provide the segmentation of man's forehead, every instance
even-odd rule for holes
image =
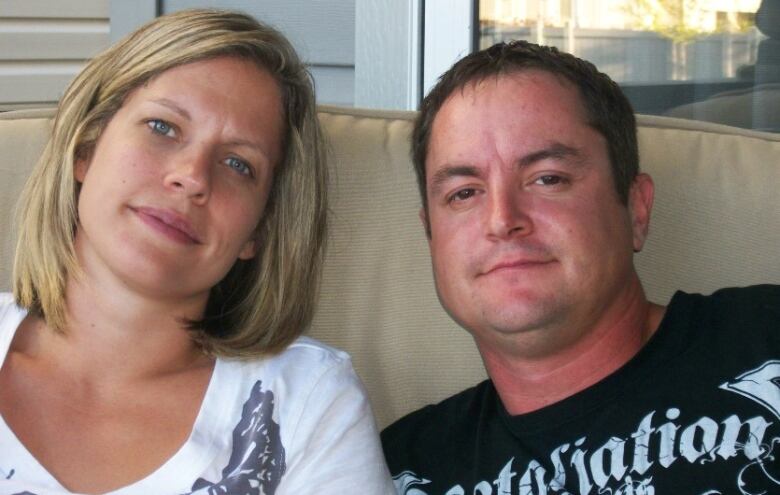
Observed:
[[[482,168],[491,163],[500,163],[518,170],[551,159],[568,166],[578,166],[601,154],[608,156],[609,150],[603,134],[588,122],[578,89],[561,76],[542,70],[528,70],[475,81],[454,92],[441,108],[432,126],[425,163],[426,189],[430,192],[455,176],[481,177],[487,172]],[[477,99],[481,95],[494,90],[500,93],[497,98],[489,92],[487,98]],[[512,91],[522,92],[529,91],[515,99]],[[546,87],[552,88],[547,99]]]
[[[528,92],[537,93],[539,101],[547,98],[543,94],[549,90],[551,99],[559,99],[562,94],[568,93],[575,103],[567,105],[561,110],[575,115],[586,125],[590,125],[590,120],[581,93],[575,85],[563,76],[544,69],[530,68],[521,70],[516,70],[474,78],[466,82],[449,94],[435,114],[431,124],[431,139],[442,127],[442,120],[446,120],[456,115],[467,120],[470,113],[478,113],[481,109],[477,99],[499,92],[508,93],[499,86],[506,87],[507,83],[512,86],[510,94],[505,99],[510,100],[515,93],[519,98]],[[512,108],[508,100],[505,111],[517,112],[516,108]]]
[[[523,105],[519,111],[513,100],[515,95],[520,102],[530,93],[534,93],[531,102],[560,101],[562,95],[564,100],[573,100],[577,103],[562,104],[555,111],[555,115],[565,112],[573,115],[585,125],[590,125],[580,93],[577,87],[562,76],[543,69],[530,68],[471,79],[450,93],[436,113],[431,126],[426,159],[430,157],[431,144],[443,134],[450,134],[455,132],[453,125],[457,122],[471,125],[475,123],[472,116],[485,115],[484,108],[485,98],[493,98],[496,93],[502,93],[501,97],[506,101],[506,107],[501,104],[491,106],[498,115],[502,113],[522,117]],[[544,96],[549,87],[550,99]],[[469,129],[472,133],[475,129]]]
[[[445,100],[442,108],[451,100],[457,98],[473,98],[483,92],[495,91],[501,83],[515,83],[518,91],[522,91],[529,85],[534,85],[538,87],[549,87],[553,89],[563,88],[574,92],[579,99],[580,95],[576,85],[563,75],[543,68],[530,67],[514,69],[472,78],[467,81],[452,91]]]

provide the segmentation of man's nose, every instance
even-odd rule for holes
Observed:
[[[183,151],[173,157],[171,165],[164,179],[166,187],[178,191],[193,201],[200,204],[207,202],[210,194],[213,154],[205,147]]]
[[[524,197],[524,193],[516,186],[508,184],[502,184],[489,192],[486,227],[488,236],[499,239],[503,239],[519,235],[529,235],[532,230],[532,222],[528,212],[527,198]]]

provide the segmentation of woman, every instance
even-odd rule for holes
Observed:
[[[197,9],[158,18],[95,58],[68,88],[61,101],[49,142],[21,197],[13,295],[0,297],[0,495],[25,493],[212,494],[393,493],[366,398],[347,355],[299,335],[312,317],[325,237],[326,168],[309,75],[283,35],[241,14]]]

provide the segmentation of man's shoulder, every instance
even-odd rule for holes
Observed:
[[[454,395],[436,404],[426,406],[403,417],[384,429],[381,434],[382,443],[389,462],[398,457],[415,453],[425,455],[424,453],[446,448],[447,439],[464,438],[458,432],[473,430],[474,424],[487,407],[495,407],[495,391],[490,381],[486,380],[474,386]]]
[[[777,304],[780,303],[780,285],[765,284],[742,287],[734,287],[721,289],[713,293],[710,297],[715,301],[739,303],[759,308],[764,307],[771,309],[777,309]]]
[[[753,322],[775,322],[780,320],[780,285],[772,285],[766,284],[743,287],[735,287],[720,289],[707,296],[680,294],[686,297],[686,304],[692,304],[698,309],[693,311],[704,315],[723,326]]]
[[[692,310],[701,311],[729,319],[736,317],[740,317],[745,314],[753,315],[766,313],[769,317],[780,316],[780,285],[765,284],[742,287],[730,287],[717,290],[709,295],[705,295],[678,291],[672,299],[670,306]]]

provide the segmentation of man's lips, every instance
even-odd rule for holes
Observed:
[[[147,207],[136,207],[132,209],[144,223],[173,240],[185,244],[201,244],[200,238],[188,220],[182,215],[172,210]]]
[[[503,260],[491,265],[480,274],[485,275],[506,270],[519,270],[535,268],[547,265],[555,261],[551,258],[518,258],[520,259]]]

